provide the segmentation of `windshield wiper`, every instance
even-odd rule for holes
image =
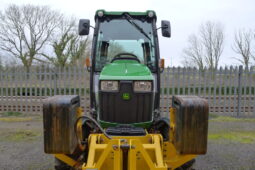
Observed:
[[[142,28],[133,21],[133,19],[129,14],[125,13],[125,17],[126,15],[125,19],[139,31],[146,37],[150,40],[152,39],[148,36],[148,34],[142,29],[144,28]]]

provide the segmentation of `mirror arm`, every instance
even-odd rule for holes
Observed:
[[[95,29],[95,27],[90,25],[91,28]]]
[[[160,27],[155,30],[158,30],[162,28],[163,27]]]
[[[167,26],[163,26],[165,27],[160,27],[155,30],[158,30],[163,28],[167,28]]]

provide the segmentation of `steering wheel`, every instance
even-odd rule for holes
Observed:
[[[116,60],[134,60],[139,62],[140,64],[141,62],[136,55],[135,55],[131,53],[117,53],[119,54],[115,55],[111,61],[111,63]],[[122,55],[131,56],[133,57],[121,57]]]

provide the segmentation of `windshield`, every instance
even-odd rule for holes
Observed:
[[[126,19],[116,19],[108,21],[107,20],[100,22],[99,29],[99,33],[97,41],[97,45],[95,65],[95,71],[101,71],[105,64],[110,63],[113,58],[118,54],[123,53],[130,53],[136,56],[140,60],[141,64],[147,65],[153,72],[156,68],[155,60],[154,37],[153,39],[152,23],[145,21],[143,22],[137,19],[131,20],[141,28],[143,32],[133,25]]]

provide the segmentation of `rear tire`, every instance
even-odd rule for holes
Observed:
[[[56,170],[71,170],[74,169],[70,166],[66,164],[60,160],[56,158],[55,159],[55,167],[54,165],[55,169]]]

